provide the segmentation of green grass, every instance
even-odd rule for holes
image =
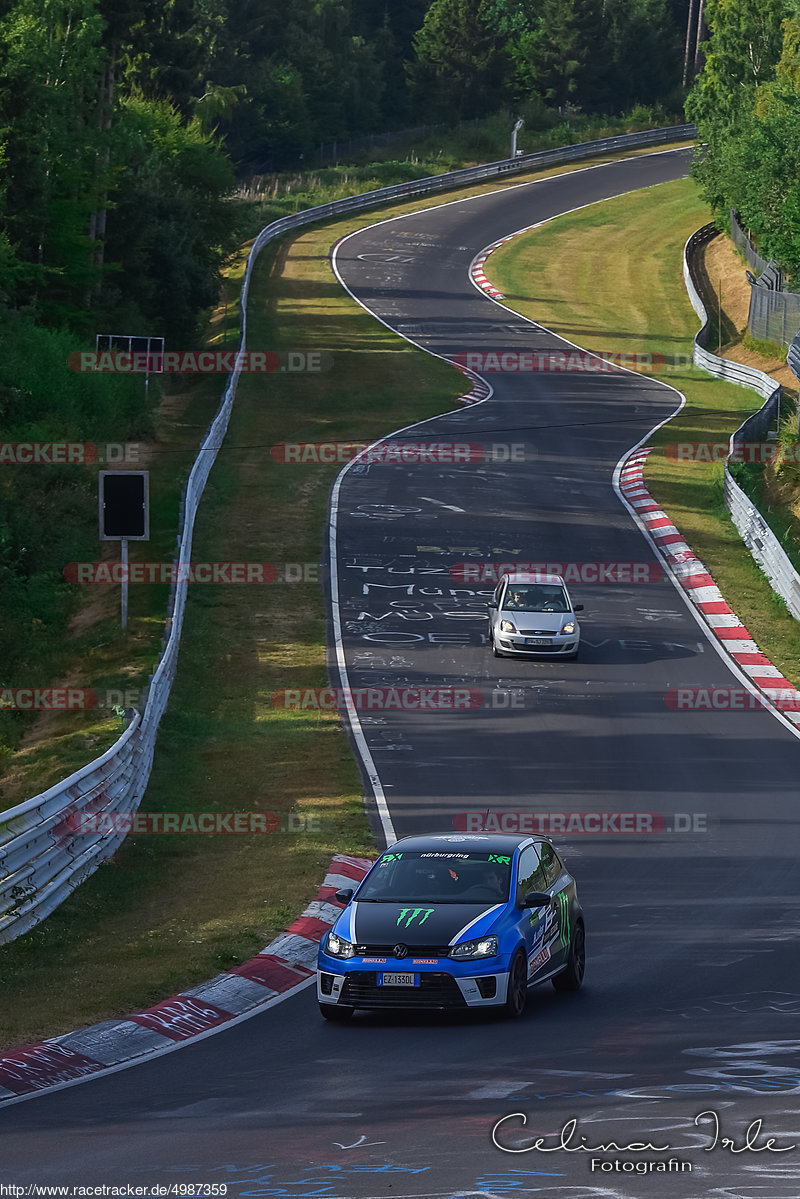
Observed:
[[[680,180],[608,201],[555,221],[506,245],[488,259],[488,275],[506,297],[507,304],[565,337],[597,352],[625,351],[634,354],[691,355],[691,343],[698,326],[682,279],[682,248],[688,236],[711,218],[690,180]],[[722,464],[678,461],[662,452],[671,442],[726,441],[733,430],[763,402],[753,391],[717,381],[692,366],[656,376],[686,394],[685,409],[647,442],[656,448],[647,461],[644,481],[711,573],[726,599],[765,652],[793,683],[800,686],[800,625],[791,617],[744,546],[722,502]]]
[[[786,362],[788,348],[780,343],[772,340],[755,338],[747,330],[742,338],[742,344],[744,348],[768,358]]]

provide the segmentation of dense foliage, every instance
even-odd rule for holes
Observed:
[[[321,143],[426,122],[485,116],[502,108],[537,104],[610,113],[659,102],[677,108],[683,0],[427,0],[239,0],[0,0],[0,136],[2,151],[0,289],[17,308],[27,308],[38,321],[92,335],[98,327],[139,328],[185,342],[213,296],[220,262],[231,245],[224,199],[234,184],[231,163],[273,169],[296,164]]]
[[[737,210],[744,225],[751,231],[765,257],[774,257],[795,280],[800,282],[800,2],[796,0],[708,0],[707,15],[710,30],[705,68],[688,99],[687,114],[698,123],[709,148],[694,170],[721,223],[726,221],[730,207]]]

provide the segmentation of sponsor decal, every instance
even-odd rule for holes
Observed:
[[[568,945],[570,937],[569,918],[569,903],[567,893],[563,891],[558,894],[558,913],[559,931],[560,939],[564,947]]]
[[[412,960],[412,964],[431,964],[433,965],[438,964],[438,958],[417,958]]]
[[[550,952],[548,947],[545,947],[529,961],[529,974],[532,974],[545,965],[550,958]]]
[[[408,928],[413,923],[418,920],[420,927],[435,910],[431,908],[427,909],[417,908],[403,908],[400,913],[397,919],[396,923],[399,927],[405,918],[404,928]]]

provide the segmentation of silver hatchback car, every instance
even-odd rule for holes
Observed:
[[[579,651],[580,629],[575,613],[584,609],[582,604],[572,605],[563,577],[553,574],[510,573],[502,577],[489,604],[490,640],[495,657],[501,657],[512,654],[554,656],[575,659]]]

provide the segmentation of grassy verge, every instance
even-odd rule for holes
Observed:
[[[576,343],[596,351],[640,354],[689,355],[697,321],[686,294],[682,276],[682,247],[687,237],[710,218],[691,181],[681,180],[615,199],[558,220],[507,244],[489,259],[489,275],[506,297],[507,304]],[[651,491],[707,566],[724,595],[767,655],[794,683],[800,685],[800,626],[788,613],[742,543],[722,501],[722,467],[718,464],[678,461],[662,452],[670,442],[722,442],[762,402],[752,391],[713,380],[692,366],[656,376],[685,393],[687,403],[682,412],[649,440],[656,450],[648,459],[645,478]]]
[[[364,192],[501,159],[509,153],[504,143],[498,146],[484,145],[482,153],[442,152],[420,157],[413,151],[408,159],[321,168],[313,170],[256,175],[240,186],[236,201],[254,209],[259,229],[270,222],[312,206],[331,202]],[[534,144],[524,146],[526,153],[649,128],[645,121],[622,128],[601,126],[578,130],[563,125],[553,132],[560,136],[541,135]],[[619,152],[578,163],[510,177],[512,183],[582,166],[589,162],[598,163],[623,156]],[[625,152],[631,155],[676,148],[685,141]],[[500,177],[492,186],[503,184]],[[486,184],[478,186],[485,191]]]
[[[362,807],[360,780],[345,736],[335,715],[283,711],[270,705],[270,693],[283,688],[325,686],[323,601],[317,585],[299,584],[258,588],[199,586],[189,594],[177,681],[159,736],[155,765],[143,811],[261,811],[314,819],[318,831],[268,836],[136,836],[41,927],[0,950],[0,1006],[4,1013],[0,1043],[9,1046],[143,1007],[255,953],[302,909],[334,852],[366,852],[372,847]],[[334,355],[334,370],[317,376],[251,376],[242,378],[230,428],[200,507],[193,556],[196,561],[266,561],[315,564],[319,559],[329,489],[338,468],[280,465],[270,455],[270,446],[282,441],[367,440],[452,407],[464,383],[454,368],[414,349],[367,315],[342,292],[329,270],[328,249],[339,237],[374,218],[367,213],[269,246],[259,260],[251,293],[248,349],[320,349]],[[210,416],[208,396],[194,407],[176,402],[173,420],[191,430],[195,443]],[[469,189],[458,196],[509,187],[552,171]],[[386,215],[441,204],[446,196],[385,209]],[[241,262],[230,279],[228,320],[240,273]],[[214,337],[222,337],[223,308],[215,316]]]

